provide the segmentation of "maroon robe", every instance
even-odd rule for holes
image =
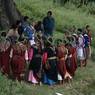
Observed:
[[[66,66],[67,70],[70,74],[72,76],[76,75],[75,74],[75,72],[77,68],[77,64],[76,53],[76,49],[72,47],[68,50],[68,58],[67,58],[66,62]],[[69,57],[70,56],[71,54],[71,57]]]
[[[12,66],[12,70],[14,79],[16,79],[20,81],[21,79],[21,74],[23,74],[25,70],[25,51],[19,50],[19,51],[15,48],[13,48],[13,54],[11,62]]]
[[[65,60],[65,56],[67,52],[66,53],[66,49],[64,45],[61,45],[57,47],[57,51],[58,63],[58,70],[60,74],[62,77],[63,79],[65,75],[67,70],[66,69]]]
[[[10,72],[9,64],[10,58],[10,56],[9,58],[11,48],[10,47],[5,51],[1,51],[0,54],[0,66],[2,70],[3,75],[4,74],[7,74],[7,76]]]

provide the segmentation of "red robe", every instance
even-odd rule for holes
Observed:
[[[14,78],[15,79],[19,80],[20,82],[21,78],[21,74],[23,74],[25,69],[25,51],[20,51],[22,50],[19,51],[15,49],[13,49],[13,54],[11,63],[12,65],[12,70]]]
[[[66,69],[65,61],[66,49],[64,46],[65,45],[62,45],[57,47],[57,51],[58,63],[58,70],[62,77],[63,79],[65,75],[67,70]]]
[[[10,72],[9,63],[10,59],[9,54],[10,56],[10,50],[11,48],[10,47],[5,51],[0,52],[0,67],[2,68],[2,72],[3,74],[7,74],[7,76]]]
[[[73,77],[77,68],[77,62],[76,53],[76,49],[72,47],[67,51],[69,52],[68,56],[72,55],[70,56],[72,57],[68,57],[66,61],[66,67],[68,72],[69,72]]]

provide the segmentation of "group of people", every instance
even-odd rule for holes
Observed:
[[[1,34],[0,49],[0,69],[1,73],[8,77],[10,77],[14,80],[18,80],[19,81],[24,80],[30,83],[37,84],[44,83],[42,84],[54,85],[58,83],[62,84],[65,80],[72,80],[75,75],[75,71],[76,71],[78,66],[80,66],[82,68],[86,66],[87,64],[88,58],[90,57],[91,53],[91,46],[90,48],[91,42],[91,32],[90,27],[88,24],[84,29],[78,28],[80,29],[76,29],[74,26],[73,28],[69,30],[69,29],[65,31],[63,39],[56,39],[56,41],[53,40],[53,32],[55,25],[55,21],[53,17],[52,16],[52,12],[50,11],[48,11],[47,15],[43,20],[43,22],[39,21],[35,24],[36,23],[32,23],[32,26],[28,21],[28,17],[26,16],[21,20],[18,21],[13,25],[12,26],[6,34],[6,32],[2,32]],[[53,43],[54,41],[56,44],[56,45]]]

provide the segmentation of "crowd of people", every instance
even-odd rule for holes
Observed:
[[[86,27],[82,29],[83,28],[78,28],[78,29],[74,26],[73,25],[72,29],[68,29],[65,31],[64,32],[63,37],[61,40],[60,38],[56,39],[56,41],[53,40],[53,33],[55,26],[55,21],[52,15],[52,11],[48,11],[47,16],[42,20],[44,21],[39,21],[35,23],[33,22],[31,25],[28,21],[28,17],[26,16],[21,20],[19,20],[13,25],[12,26],[6,34],[6,32],[2,32],[1,34],[0,49],[0,72],[4,75],[11,79],[20,81],[24,80],[30,83],[35,84],[41,84],[39,83],[47,84],[51,86],[57,84],[61,84],[66,80],[68,81],[73,79],[73,78],[78,67],[84,68],[87,65],[89,57],[91,56],[91,30],[89,25],[86,25]],[[55,42],[56,42],[56,44],[52,43]]]

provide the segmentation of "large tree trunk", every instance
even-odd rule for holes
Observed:
[[[5,29],[6,28],[7,28],[11,25],[17,21],[15,20],[19,20],[21,16],[21,15],[17,9],[15,4],[13,0],[0,0],[0,27]]]

